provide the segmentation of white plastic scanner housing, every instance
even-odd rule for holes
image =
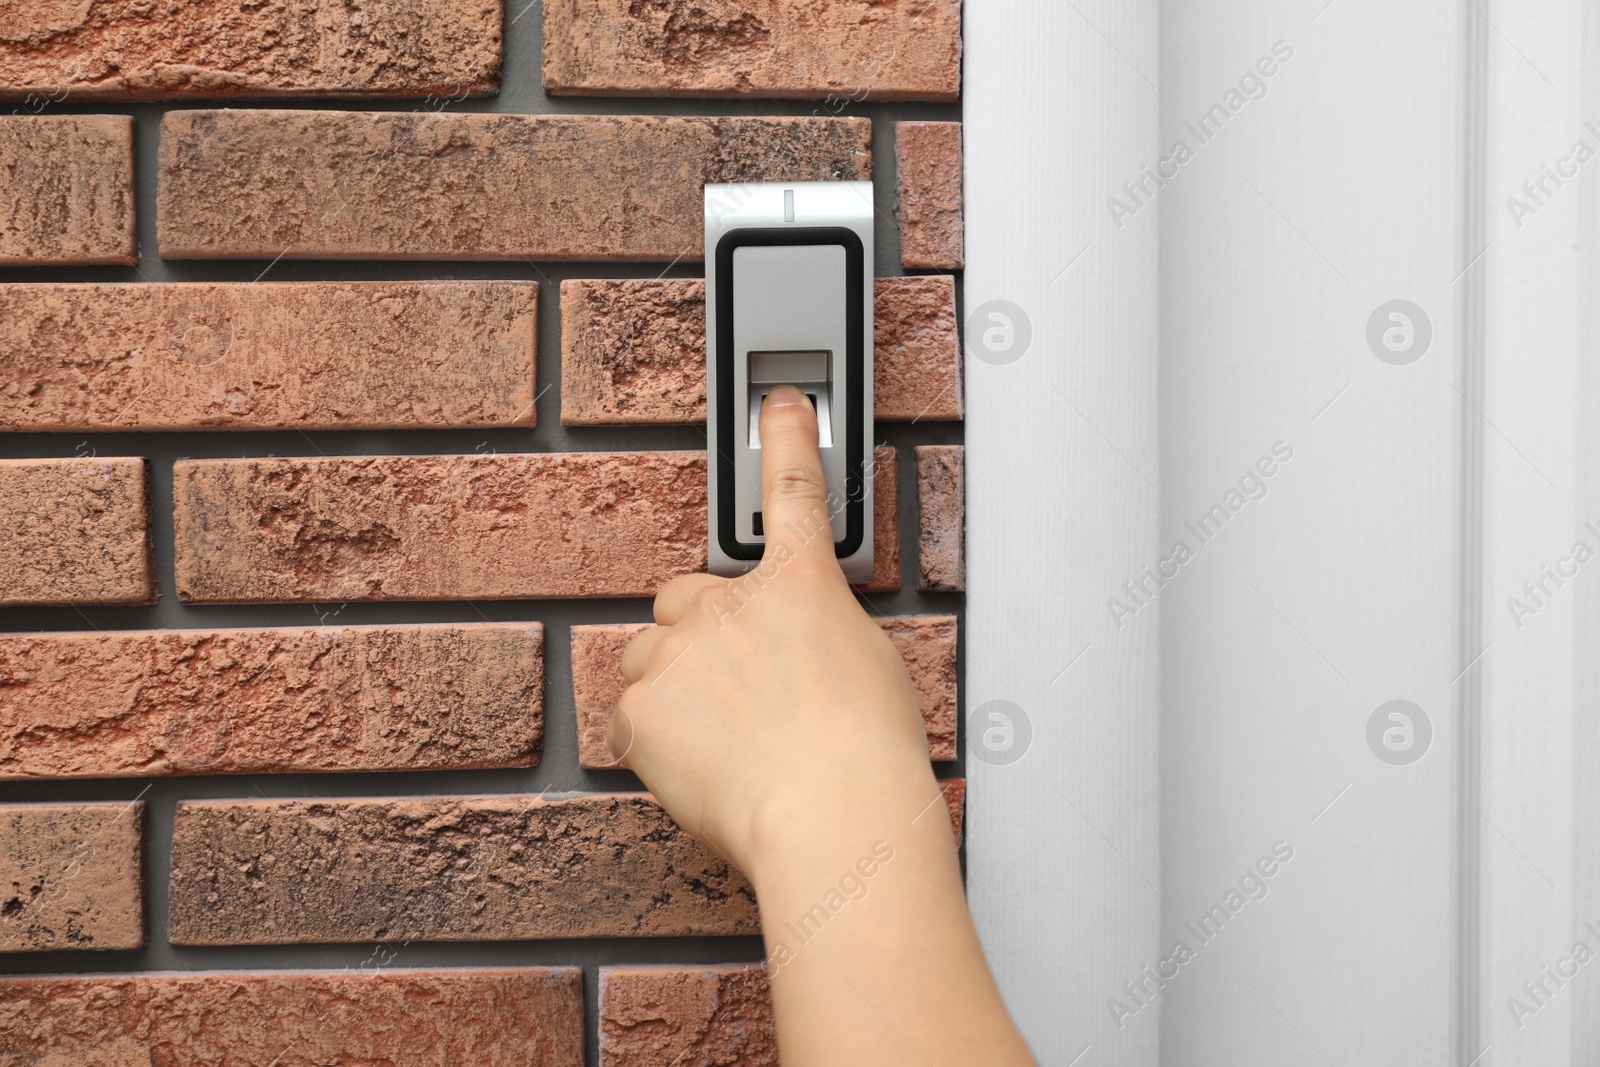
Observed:
[[[797,541],[824,534],[824,517],[846,576],[855,583],[869,580],[873,566],[873,203],[871,182],[707,184],[705,198],[710,570],[727,576],[749,571],[762,557],[769,535]],[[769,529],[762,512],[759,410],[765,394],[781,383],[794,385],[811,397],[818,416],[820,454],[829,492],[828,514],[807,527],[778,531]]]

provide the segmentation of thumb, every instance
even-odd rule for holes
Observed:
[[[818,425],[815,411],[807,397],[793,386],[783,385],[770,391],[763,403],[759,418],[762,465],[763,522],[768,556],[781,543],[799,557],[823,557],[836,563],[826,482],[818,450]]]

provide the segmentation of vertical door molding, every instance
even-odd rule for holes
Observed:
[[[1180,137],[1263,56],[1276,56],[1275,73],[1201,148],[1162,202],[1162,530],[1177,539],[1235,491],[1235,505],[1163,597],[1162,674],[1163,943],[1186,940],[1199,956],[1163,994],[1163,1063],[1466,1064],[1458,1058],[1458,684],[1469,658],[1461,654],[1463,426],[1463,251],[1462,5],[1449,2],[1254,4],[1208,2],[1163,4],[1163,130]],[[1218,933],[1196,934],[1230,890],[1260,896],[1211,920]]]
[[[1580,565],[1571,558],[1577,541],[1600,553],[1600,376],[1594,372],[1596,286],[1594,197],[1600,160],[1578,165],[1572,151],[1580,140],[1600,153],[1600,111],[1595,110],[1594,28],[1579,0],[1537,4],[1478,1],[1475,19],[1485,39],[1483,254],[1477,268],[1482,294],[1480,490],[1482,495],[1479,712],[1478,794],[1462,813],[1464,853],[1477,869],[1476,898],[1464,931],[1464,963],[1477,966],[1476,1009],[1464,1020],[1487,1063],[1509,1067],[1560,1067],[1595,1062],[1600,1002],[1600,961],[1562,979],[1563,962],[1579,939],[1599,953],[1600,914],[1595,849],[1599,821],[1594,703],[1600,596],[1595,593],[1600,561]]]
[[[1570,755],[1578,771],[1571,801],[1574,808],[1573,925],[1583,926],[1592,919],[1600,927],[1600,786],[1600,582],[1591,576],[1575,592],[1577,619],[1573,641],[1576,665],[1574,722],[1575,736]],[[1577,413],[1579,487],[1583,495],[1583,518],[1600,522],[1600,424],[1600,255],[1600,208],[1596,208],[1600,174],[1586,174],[1576,191],[1579,197],[1579,309]],[[1574,1065],[1600,1062],[1600,981],[1587,981],[1573,990],[1572,1021]],[[1582,20],[1582,107],[1585,120],[1600,126],[1600,21],[1591,14]],[[1600,137],[1586,126],[1589,143],[1600,149]],[[1600,937],[1589,942],[1600,952]]]
[[[1118,229],[1107,214],[1107,200],[1157,158],[1157,0],[1044,3],[1033,0],[985,0],[965,6],[966,325],[968,578],[965,697],[969,797],[968,895],[1005,998],[1041,1063],[1152,1066],[1159,1061],[1155,1007],[1120,1028],[1106,1004],[1158,957],[1159,884],[1157,607],[1151,605],[1120,630],[1108,615],[1106,600],[1157,558],[1157,439],[1158,207],[1148,203]]]

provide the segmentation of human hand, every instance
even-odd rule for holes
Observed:
[[[774,842],[781,838],[788,857],[847,838],[853,847],[887,824],[903,825],[938,795],[915,691],[897,649],[855,601],[835,556],[815,413],[804,394],[787,385],[769,393],[761,412],[763,508],[768,533],[763,561],[752,573],[733,579],[697,573],[675,579],[660,589],[653,608],[657,625],[636,637],[621,660],[629,684],[612,716],[607,740],[619,763],[635,771],[677,821],[715,848],[760,885],[777,858]]]
[[[741,579],[696,574],[669,581],[655,600],[656,627],[637,636],[622,658],[627,687],[609,725],[608,743],[622,764],[634,770],[677,820],[751,877],[760,905],[779,1043],[784,1063],[799,1067],[852,1063],[915,1067],[928,1061],[923,1049],[939,1050],[942,1062],[1026,1066],[1034,1062],[1001,1003],[967,911],[949,820],[932,772],[917,698],[898,651],[855,601],[835,557],[813,407],[798,390],[784,386],[769,393],[761,413],[763,511],[769,532],[763,563]],[[826,921],[827,936],[792,938],[796,923],[819,932]],[[864,864],[868,851],[881,861],[874,875]],[[836,889],[853,887],[848,908]]]

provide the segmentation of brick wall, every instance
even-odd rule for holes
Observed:
[[[674,0],[391,0],[362,4],[156,0],[138,5],[23,4],[0,60],[0,524],[0,1061],[13,1065],[142,1062],[152,1048],[180,1063],[450,1062],[620,1066],[776,1063],[755,899],[742,874],[691,841],[603,750],[605,718],[622,685],[616,660],[663,579],[705,567],[704,367],[699,188],[705,181],[874,178],[877,189],[877,571],[859,595],[907,659],[955,825],[961,821],[962,440],[959,0],[726,3],[712,13]]]

